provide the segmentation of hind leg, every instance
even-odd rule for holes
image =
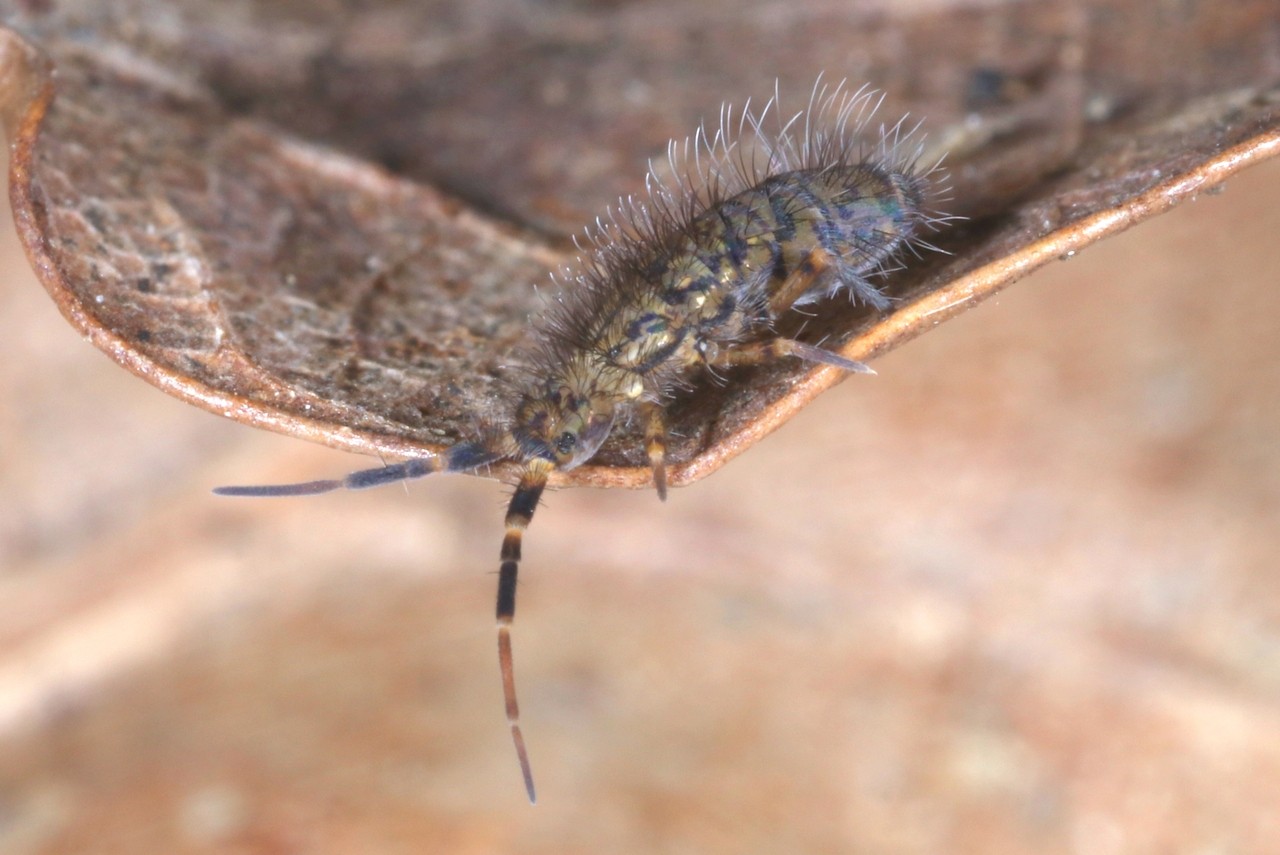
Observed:
[[[775,338],[721,349],[708,363],[712,368],[721,368],[758,365],[786,357],[795,357],[808,362],[829,365],[853,373],[875,374],[874,370],[863,363],[851,360],[836,353],[807,343],[785,338]]]
[[[768,304],[771,317],[777,318],[789,309],[817,283],[821,277],[832,269],[833,259],[827,251],[821,248],[815,248],[807,254],[770,297]]]

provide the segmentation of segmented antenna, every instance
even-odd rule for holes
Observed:
[[[651,164],[642,195],[622,198],[575,241],[582,255],[557,278],[565,287],[536,326],[536,343],[525,355],[529,374],[511,389],[506,422],[473,442],[458,443],[435,457],[355,472],[343,478],[268,486],[220,487],[219,495],[264,497],[312,495],[343,489],[363,489],[441,472],[467,472],[505,459],[523,468],[505,516],[496,605],[499,662],[506,713],[528,798],[536,803],[535,785],[520,722],[511,642],[522,541],[552,472],[572,469],[592,459],[616,423],[636,419],[643,427],[643,447],[659,498],[667,497],[668,414],[678,395],[694,389],[693,377],[795,359],[855,373],[874,373],[868,366],[821,346],[782,336],[779,320],[839,294],[879,312],[893,308],[894,296],[879,282],[914,253],[935,248],[921,236],[954,220],[934,207],[950,193],[938,161],[929,166],[918,124],[904,117],[886,126],[869,127],[885,95],[866,87],[849,91],[844,80],[829,85],[819,75],[803,111],[784,112],[778,90],[759,110],[721,106],[718,124],[668,145],[665,179]]]
[[[531,804],[536,802],[536,791],[527,751],[519,723],[519,711],[516,694],[510,628],[514,616],[517,579],[523,533],[529,524],[553,467],[548,461],[534,460],[529,463],[516,488],[506,514],[506,531],[501,550],[497,606],[499,661],[506,711],[527,795]],[[341,490],[359,490],[422,477],[438,472],[461,472],[481,468],[508,456],[508,452],[474,443],[463,443],[447,449],[439,458],[419,459],[353,472],[342,478],[285,484],[221,486],[212,490],[216,495],[238,497],[284,497],[316,495]]]
[[[528,464],[511,499],[505,518],[505,532],[500,555],[499,584],[496,611],[499,661],[506,712],[527,795],[531,804],[536,803],[536,791],[526,747],[519,723],[520,716],[516,693],[510,629],[515,611],[517,581],[523,535],[529,525],[553,467],[547,460],[535,459]]]
[[[412,460],[353,472],[340,479],[319,480],[287,484],[222,486],[212,489],[215,495],[238,497],[280,497],[316,495],[341,490],[360,490],[423,477],[439,472],[469,472],[489,465],[508,456],[504,451],[477,443],[465,442],[448,448],[438,457]]]

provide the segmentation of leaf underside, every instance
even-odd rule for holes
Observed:
[[[880,120],[924,116],[932,151],[945,152],[953,190],[946,212],[969,218],[933,238],[948,253],[926,253],[888,280],[897,308],[879,316],[836,300],[803,329],[857,359],[871,358],[954,316],[1039,266],[1203,192],[1280,148],[1280,36],[1274,2],[1185,2],[1158,14],[1139,1],[931,5],[926,11],[799,9],[783,28],[765,3],[550,5],[536,12],[499,0],[474,3],[460,16],[448,4],[257,2],[212,10],[197,2],[101,4],[26,2],[0,34],[0,108],[12,147],[11,193],[20,234],[39,275],[69,321],[119,362],[172,394],[240,421],[361,452],[418,457],[469,436],[495,411],[500,380],[511,371],[550,271],[572,259],[570,237],[619,195],[639,191],[647,163],[729,101],[761,103],[778,80],[785,105],[802,106],[817,73],[886,91]],[[671,408],[673,485],[713,472],[841,378],[835,370],[784,364],[702,385]],[[620,430],[588,466],[558,476],[558,483],[642,487],[649,480],[636,430]]]

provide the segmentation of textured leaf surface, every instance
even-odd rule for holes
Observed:
[[[466,478],[430,479],[400,488],[269,503],[218,501],[207,490],[233,472],[286,481],[355,467],[361,459],[230,423],[159,394],[78,341],[31,277],[6,277],[0,321],[0,491],[11,500],[0,526],[0,851],[49,855],[198,852],[497,853],[989,852],[1064,855],[1101,851],[1270,853],[1280,835],[1279,574],[1280,444],[1279,162],[1231,179],[1222,195],[1203,198],[1057,266],[884,359],[876,382],[843,384],[737,463],[659,503],[647,493],[569,489],[550,496],[529,545],[518,640],[526,723],[543,794],[536,810],[525,805],[503,724],[489,620],[500,512],[494,484]]]
[[[471,853],[730,852],[1273,853],[1279,840],[1280,550],[1280,418],[1279,163],[1272,161],[1144,227],[1037,273],[1022,286],[877,363],[882,375],[823,397],[747,459],[658,503],[650,496],[575,490],[551,495],[530,547],[519,639],[526,717],[545,798],[529,811],[514,775],[492,659],[492,549],[500,530],[494,485],[458,478],[297,502],[218,502],[207,490],[237,472],[283,481],[343,471],[366,462],[215,418],[157,392],[79,343],[12,251],[0,251],[0,491],[9,500],[0,530],[0,851],[24,853]],[[1194,6],[1144,3],[1111,19],[1195,68],[1190,42],[1151,32]],[[174,4],[136,8],[125,42],[146,22],[150,51],[191,20]],[[724,30],[741,39],[745,27],[719,20],[690,32],[668,17],[669,61]],[[962,45],[992,64],[1021,55],[1025,25]],[[432,8],[434,28],[484,25],[486,6]],[[255,43],[262,68],[303,38],[297,29]],[[588,211],[640,174],[607,166]],[[339,22],[341,3],[262,7]],[[827,50],[834,11],[803,42],[805,60]],[[691,112],[658,134],[679,133],[706,107],[690,93]],[[794,12],[777,11],[771,38],[787,39]],[[245,4],[204,4],[203,14],[242,15]],[[1249,57],[1231,45],[1214,53],[1228,67]],[[1073,244],[1047,242],[1041,256],[1055,258]],[[755,68],[760,92],[780,70]],[[706,47],[696,56],[734,57],[735,49]],[[739,81],[705,96],[739,97]]]
[[[818,6],[789,13],[782,27],[772,6],[654,4],[513,11],[497,1],[459,10],[447,4],[233,4],[170,4],[163,15],[146,15],[147,4],[61,4],[11,21],[54,58],[59,89],[36,142],[34,120],[19,127],[14,190],[19,226],[44,282],[73,323],[124,365],[177,395],[234,418],[355,450],[414,455],[468,435],[495,406],[495,379],[507,372],[538,303],[534,289],[565,256],[553,249],[618,193],[636,189],[646,161],[729,99],[766,95],[776,74],[797,104],[818,70],[870,81],[887,90],[887,111],[924,116],[955,177],[954,212],[974,219],[939,239],[952,256],[927,258],[894,281],[901,308],[884,319],[834,305],[807,332],[845,342],[855,358],[884,352],[1043,263],[1201,191],[1277,147],[1274,4],[1185,4],[1154,18],[1142,5],[1111,2],[857,11]],[[675,412],[676,484],[704,475],[772,429],[839,376],[788,365],[701,390]],[[621,434],[569,481],[638,485],[646,480],[635,437]],[[27,50],[16,42],[6,50],[16,70]],[[39,96],[26,113],[33,120],[47,105]]]

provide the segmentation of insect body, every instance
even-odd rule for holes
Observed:
[[[528,358],[529,370],[513,393],[506,421],[479,439],[450,447],[439,457],[353,473],[344,479],[288,485],[219,488],[223,495],[297,495],[371,486],[443,471],[471,471],[502,460],[515,460],[524,466],[506,514],[497,603],[499,655],[507,714],[530,801],[536,796],[519,720],[510,639],[522,539],[551,473],[588,462],[620,421],[637,417],[644,426],[645,448],[659,496],[666,496],[664,407],[704,372],[792,357],[863,373],[869,369],[834,352],[778,334],[777,321],[792,308],[842,293],[880,310],[891,304],[875,282],[907,249],[924,244],[919,232],[945,219],[928,209],[937,192],[929,170],[915,168],[919,151],[900,122],[868,146],[859,135],[878,103],[870,92],[816,87],[807,109],[783,122],[773,100],[757,116],[744,108],[733,128],[732,111],[722,110],[720,129],[712,135],[701,129],[682,148],[672,145],[668,158],[674,177],[664,181],[651,170],[645,199],[627,199],[591,232],[579,267],[551,309]],[[770,116],[777,127],[764,129]]]

